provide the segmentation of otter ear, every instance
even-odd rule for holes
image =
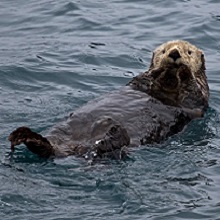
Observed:
[[[201,66],[202,70],[206,70],[205,64],[205,60],[204,53],[202,51],[201,57],[202,65]]]
[[[153,64],[155,53],[153,52],[151,60],[151,63],[149,69],[152,69],[154,66],[154,62]]]

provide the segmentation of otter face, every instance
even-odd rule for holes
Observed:
[[[204,55],[202,51],[193,45],[188,42],[184,41],[177,40],[175,41],[170,41],[159,46],[154,52],[153,58],[152,60],[152,64],[151,64],[154,68],[169,65],[178,65],[176,66],[184,65],[188,66],[190,68],[191,72],[195,73],[201,69],[202,68],[204,68]]]
[[[170,41],[161,45],[154,51],[152,59],[150,68],[148,73],[153,79],[152,90],[158,90],[164,93],[169,93],[171,97],[173,95],[172,99],[178,97],[179,104],[183,104],[187,105],[188,102],[186,98],[203,100],[203,103],[208,103],[209,91],[207,80],[205,73],[205,64],[204,53],[199,49],[195,46],[185,41],[178,40],[174,41]]]

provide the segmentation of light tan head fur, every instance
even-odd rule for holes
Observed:
[[[189,87],[191,83],[196,88],[194,89],[201,92],[204,99],[208,101],[209,94],[209,90],[205,73],[206,68],[205,67],[205,62],[204,55],[203,51],[199,49],[195,46],[186,41],[178,40],[174,41],[170,41],[161,45],[154,51],[149,71],[149,73],[152,69],[152,74],[156,70],[161,68],[170,70],[169,71],[165,71],[161,73],[158,77],[158,82],[160,78],[160,83],[166,79],[165,74],[169,75],[171,81],[172,75],[175,76],[176,82],[169,82],[174,86],[169,88],[169,86],[164,86],[164,91],[168,91],[172,92],[172,89],[175,90],[178,88],[183,90],[184,79],[190,78],[185,82]],[[176,83],[176,86],[173,85]]]
[[[133,85],[133,87],[147,92],[152,96],[164,102],[164,103],[179,106],[193,108],[201,108],[206,109],[208,105],[209,91],[207,80],[205,72],[205,61],[203,51],[199,49],[195,46],[186,41],[178,40],[170,41],[161,45],[154,51],[150,67],[148,71],[136,77],[131,81],[130,85]]]
[[[166,43],[163,44],[154,50],[153,57],[152,61],[151,66],[155,67],[153,68],[164,66],[171,64],[175,64],[180,65],[182,64],[188,66],[193,73],[199,72],[198,71],[202,68],[204,68],[204,55],[203,51],[199,49],[195,46],[186,41],[178,40],[174,40],[176,41],[170,41]],[[175,60],[171,57],[170,58],[170,54],[174,51],[178,51],[180,55],[180,57]]]

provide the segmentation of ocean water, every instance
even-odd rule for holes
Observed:
[[[219,120],[220,106],[220,2],[216,0],[147,0],[108,0],[81,1],[47,0],[1,0],[0,5],[0,199],[0,219],[9,220],[33,220],[42,219],[46,220],[99,219],[144,219],[159,220],[193,219],[220,220],[220,124]],[[205,52],[207,72],[210,89],[210,106],[207,113],[203,119],[194,121],[182,132],[156,147],[141,147],[133,151],[127,161],[105,161],[92,166],[82,159],[73,157],[50,160],[41,159],[31,153],[23,146],[17,147],[14,155],[10,156],[10,143],[6,140],[11,131],[17,127],[24,125],[44,134],[52,126],[61,121],[71,112],[95,97],[124,85],[135,75],[147,70],[154,48],[164,42],[173,39],[187,40],[196,45]]]

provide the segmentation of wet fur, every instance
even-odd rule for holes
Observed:
[[[89,159],[99,158],[108,155],[118,158],[124,157],[127,148],[142,145],[160,143],[168,137],[181,131],[192,119],[202,117],[208,106],[209,91],[205,71],[205,65],[204,54],[200,49],[185,41],[172,41],[161,45],[154,52],[149,70],[135,77],[124,87],[90,102],[84,106],[72,113],[66,121],[53,127],[46,137],[41,136],[30,129],[26,127],[21,127],[12,132],[9,137],[12,151],[14,151],[14,146],[23,143],[34,153],[47,158],[52,156],[61,157],[71,155],[82,156]]]

